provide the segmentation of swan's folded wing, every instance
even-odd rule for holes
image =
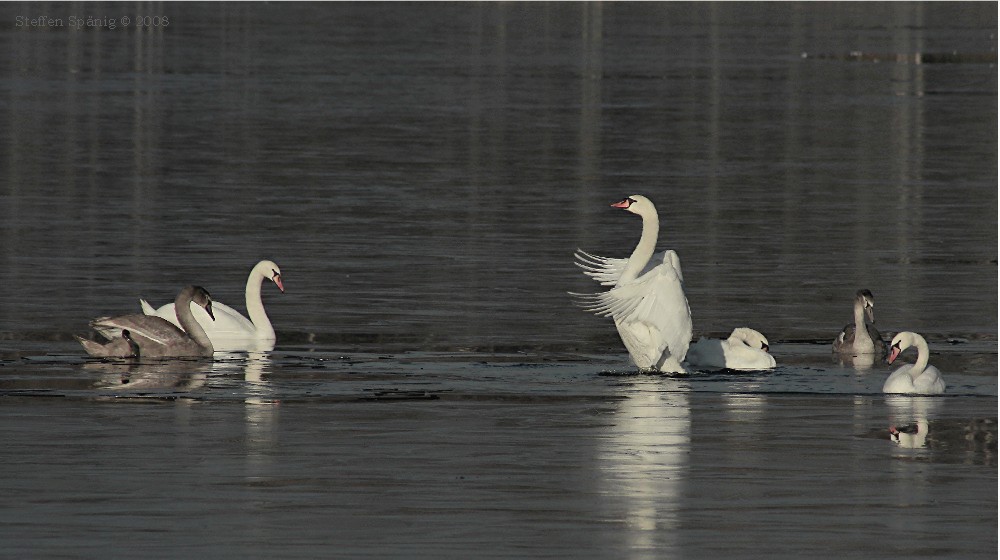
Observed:
[[[679,257],[675,251],[671,250],[665,250],[661,255],[663,263],[673,268],[680,282],[683,283],[683,275]],[[657,256],[651,259],[651,263],[657,261]]]
[[[192,310],[200,324],[210,333],[243,333],[253,335],[256,331],[256,327],[253,322],[231,307],[220,302],[213,301],[212,305],[215,316],[214,322],[201,307],[196,305],[192,305]]]
[[[122,330],[127,329],[134,335],[139,335],[160,344],[166,344],[179,338],[186,338],[186,333],[171,323],[159,317],[136,314],[131,314],[114,317],[105,317],[93,320],[91,326],[100,333],[116,332],[120,334]]]
[[[654,327],[661,333],[671,354],[682,360],[691,342],[692,328],[689,305],[683,290],[683,283],[674,266],[660,266],[656,267],[636,280],[603,293],[591,294],[575,294],[584,308],[599,315],[613,317],[617,323],[645,323]]]

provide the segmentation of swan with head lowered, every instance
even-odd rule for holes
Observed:
[[[251,271],[246,284],[245,293],[246,306],[249,319],[245,317],[236,310],[222,303],[214,302],[215,321],[211,320],[205,311],[196,307],[192,307],[195,318],[204,329],[213,343],[217,351],[271,349],[276,338],[274,329],[264,309],[261,297],[261,285],[266,280],[273,281],[280,291],[284,292],[280,269],[275,263],[269,260],[262,260]],[[144,314],[160,317],[178,325],[173,304],[166,304],[155,310],[146,300],[141,299],[140,304]]]
[[[883,393],[941,394],[945,392],[946,385],[939,370],[935,367],[929,364],[929,348],[924,338],[916,333],[903,331],[899,333],[893,338],[888,363],[892,364],[901,353],[912,346],[916,346],[917,358],[915,363],[904,365],[897,369],[888,377],[883,386]]]
[[[880,334],[874,327],[874,296],[870,290],[863,289],[857,291],[854,301],[854,323],[844,327],[833,343],[833,353],[855,356],[874,354],[880,358],[886,355],[886,345]]]
[[[180,292],[175,300],[177,315],[181,328],[162,318],[138,314],[97,318],[90,325],[99,333],[109,338],[109,342],[103,344],[77,337],[89,355],[97,357],[152,358],[197,357],[211,357],[214,352],[212,342],[190,311],[192,302],[204,309],[209,317],[213,317],[211,296],[205,289],[198,286],[187,286]]]
[[[603,285],[612,286],[610,290],[594,294],[576,294],[584,308],[599,315],[613,317],[620,336],[634,363],[642,372],[686,373],[682,363],[690,345],[693,332],[689,305],[685,294],[679,258],[672,249],[653,256],[659,230],[659,222],[656,208],[648,198],[640,195],[632,195],[610,206],[641,216],[642,230],[640,240],[629,258],[625,259],[601,257],[578,250],[575,256],[584,273]]]
[[[768,352],[769,346],[767,339],[759,332],[750,328],[742,327],[734,329],[729,338],[724,340],[701,338],[689,348],[686,358],[687,363],[694,367],[724,368],[736,370],[760,370],[773,368],[777,365],[774,357]]]

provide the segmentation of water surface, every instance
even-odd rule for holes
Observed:
[[[541,557],[996,557],[997,253],[996,5],[987,3],[742,4],[690,3],[216,4],[19,4],[0,5],[0,175],[0,408],[4,424],[0,523],[6,555],[107,557],[124,545],[147,556]],[[574,249],[625,257],[639,237],[637,218],[607,206],[632,192],[650,196],[661,211],[661,246],[679,251],[697,336],[719,336],[746,325],[767,334],[780,367],[770,373],[701,372],[687,377],[634,376],[610,322],[575,309],[567,293],[599,289],[571,264]],[[96,315],[136,311],[139,296],[160,306],[188,282],[204,285],[216,299],[241,309],[246,273],[263,257],[281,265],[287,293],[264,286],[264,301],[279,336],[274,351],[163,364],[88,361],[74,339]],[[879,392],[890,366],[841,364],[829,355],[829,342],[851,318],[851,297],[859,287],[874,291],[879,330],[922,332],[950,387],[944,397],[899,400]],[[118,18],[135,10],[169,17],[166,28],[17,27],[17,16],[69,18],[79,8]],[[893,443],[889,427],[929,426]]]

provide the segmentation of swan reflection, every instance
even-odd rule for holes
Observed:
[[[940,405],[941,399],[930,397],[908,396],[891,396],[886,398],[886,403],[890,411],[889,418],[890,424],[889,431],[891,440],[901,448],[908,449],[918,449],[927,447],[930,425],[928,418],[934,414]]]
[[[876,356],[872,354],[851,355],[847,354],[834,354],[834,359],[840,366],[848,368],[853,368],[857,370],[868,370],[873,368],[878,360],[880,364],[883,359],[876,360]]]
[[[272,452],[278,442],[278,419],[280,407],[274,388],[266,376],[271,373],[272,365],[269,352],[251,351],[246,354],[243,375],[245,396],[244,401],[244,423],[246,434],[246,478],[256,479],[269,473],[275,456]]]
[[[601,438],[598,459],[605,495],[616,499],[611,510],[623,514],[629,550],[640,551],[663,545],[662,538],[676,535],[679,528],[678,512],[690,447],[690,420],[688,382],[656,378],[633,383],[626,391],[605,437]]]
[[[94,389],[113,389],[119,392],[137,393],[142,392],[167,391],[172,393],[193,391],[205,386],[214,363],[203,360],[192,360],[146,361],[126,359],[84,363],[85,371],[95,372],[99,375],[94,383]]]

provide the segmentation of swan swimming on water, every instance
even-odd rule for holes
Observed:
[[[750,328],[743,327],[734,329],[729,338],[724,340],[701,338],[689,348],[686,359],[689,365],[695,367],[725,368],[737,370],[756,370],[769,369],[776,366],[776,362],[773,356],[768,352],[769,346],[767,339],[759,332]]]
[[[854,301],[854,323],[844,327],[833,343],[833,353],[851,355],[853,356],[873,354],[881,358],[886,354],[886,345],[880,334],[874,327],[874,297],[869,289],[857,290]]]
[[[238,350],[258,350],[262,346],[272,346],[276,338],[274,329],[264,309],[261,297],[261,286],[264,280],[273,281],[280,291],[284,292],[280,269],[272,260],[262,260],[250,271],[245,290],[245,299],[249,320],[236,310],[220,302],[213,302],[214,322],[204,310],[196,306],[192,307],[195,318],[205,331],[217,350],[223,351]],[[144,314],[163,318],[179,326],[173,303],[166,304],[155,310],[146,300],[141,299],[140,304]]]
[[[893,393],[938,394],[945,392],[946,385],[939,370],[935,367],[929,364],[929,349],[925,340],[921,335],[911,332],[901,332],[894,337],[891,343],[891,352],[888,359],[889,364],[893,363],[902,352],[912,346],[916,346],[917,354],[916,363],[904,365],[893,372],[884,383],[883,392]]]
[[[599,315],[613,317],[620,336],[634,363],[642,371],[657,371],[671,373],[687,372],[682,364],[691,342],[693,331],[689,305],[683,289],[683,279],[679,258],[672,249],[653,256],[659,230],[659,222],[656,208],[648,198],[640,195],[632,195],[610,206],[623,209],[642,218],[642,231],[640,240],[629,258],[625,259],[601,257],[578,250],[575,256],[584,273],[603,285],[613,286],[609,291],[593,294],[575,294],[585,309]]]
[[[104,344],[77,337],[89,355],[99,357],[150,358],[185,357],[211,357],[214,352],[212,343],[199,323],[194,319],[190,304],[194,302],[203,308],[209,317],[213,317],[211,297],[205,289],[198,286],[186,286],[175,299],[178,320],[181,328],[164,319],[140,314],[133,314],[95,319],[90,325],[100,334],[111,340]]]

